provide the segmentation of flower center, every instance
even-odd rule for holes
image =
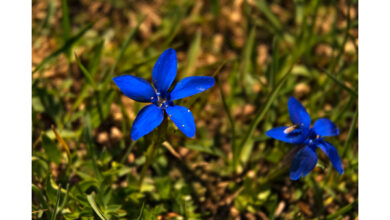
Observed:
[[[312,128],[309,132],[308,136],[306,140],[306,144],[311,145],[317,145],[318,142],[322,140],[321,136],[315,133],[313,129]]]
[[[156,92],[157,100],[156,99],[153,103],[159,107],[165,109],[169,106],[172,106],[173,104],[173,103],[170,99],[169,94],[161,94],[160,92]]]

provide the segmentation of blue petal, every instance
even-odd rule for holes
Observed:
[[[331,161],[336,170],[341,174],[343,174],[344,171],[342,166],[342,162],[339,156],[336,148],[328,142],[323,141],[321,142],[320,142],[318,146],[320,147],[322,151],[326,154]]]
[[[296,125],[300,125],[306,128],[309,128],[311,123],[311,120],[309,115],[306,110],[299,101],[294,98],[295,97],[290,97],[288,101],[288,107],[291,121]]]
[[[183,98],[197,94],[202,92],[212,87],[215,83],[215,81],[213,77],[205,76],[194,76],[190,77],[187,77],[178,82],[174,89],[172,90],[171,95],[171,100],[175,100]]]
[[[286,135],[285,130],[289,127],[287,126],[280,126],[282,127],[277,127],[270,130],[266,132],[266,136],[267,135],[272,138],[288,143],[295,144],[302,144],[306,137],[307,133],[304,129],[297,128],[297,129],[287,134]]]
[[[164,111],[160,108],[153,104],[143,107],[141,110],[137,115],[135,120],[134,121],[131,132],[131,136],[134,141],[140,138],[149,133],[155,128],[160,125],[163,120],[164,116]]]
[[[176,106],[170,106],[166,108],[166,113],[167,111],[168,116],[174,123],[186,136],[190,137],[194,137],[196,128],[195,125],[194,118],[190,110],[182,106]]]
[[[114,77],[113,80],[123,93],[130,98],[136,101],[141,102],[150,102],[153,100],[152,99],[156,98],[155,90],[153,88],[146,80],[142,78],[129,75],[121,75],[123,76]]]
[[[317,156],[315,152],[309,146],[305,146],[297,153],[292,163],[290,170],[290,177],[292,180],[296,180],[300,178],[300,176],[305,176],[313,170],[317,162]]]
[[[166,93],[174,80],[176,75],[177,69],[177,61],[176,54],[175,50],[170,48],[170,49],[165,50],[160,56],[156,62],[153,69],[152,76],[153,83],[159,93]]]
[[[314,123],[313,128],[316,133],[317,134],[321,136],[332,136],[339,135],[339,130],[335,124],[330,120],[325,118],[320,118]]]

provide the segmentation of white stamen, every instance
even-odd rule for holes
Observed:
[[[288,134],[295,130],[297,127],[296,125],[294,125],[287,127],[283,132],[284,134]]]

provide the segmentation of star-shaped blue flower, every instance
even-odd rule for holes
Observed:
[[[166,49],[155,63],[152,73],[152,79],[155,89],[143,78],[128,75],[124,75],[113,78],[113,80],[123,93],[130,98],[139,102],[153,103],[142,108],[134,121],[131,132],[131,139],[136,140],[151,132],[155,128],[160,125],[164,118],[164,111],[168,116],[181,131],[188,137],[194,137],[196,128],[192,112],[185,107],[174,105],[173,101],[200,93],[208,89],[214,85],[215,81],[213,77],[205,76],[197,76],[187,77],[183,79],[170,91],[168,91],[176,76],[177,68],[177,59],[175,49]]]
[[[310,127],[311,123],[311,118],[302,104],[293,97],[290,97],[288,101],[288,107],[291,120],[293,124],[292,126],[283,126],[274,128],[266,132],[268,136],[281,141],[297,145],[304,145],[304,147],[298,151],[292,163],[290,170],[290,177],[292,180],[296,180],[300,178],[300,176],[305,176],[313,170],[317,162],[316,150],[318,146],[330,159],[336,170],[341,174],[343,174],[342,162],[335,147],[327,142],[322,137],[339,135],[339,130],[336,125],[326,118],[321,118],[316,121],[312,127]]]

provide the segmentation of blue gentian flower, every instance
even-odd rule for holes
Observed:
[[[132,127],[131,134],[131,139],[136,140],[151,132],[155,128],[161,124],[164,118],[164,111],[174,123],[186,136],[191,137],[195,136],[195,125],[194,118],[190,110],[182,106],[174,105],[173,101],[200,93],[208,89],[214,85],[215,81],[213,77],[205,76],[197,76],[187,77],[178,82],[176,86],[170,91],[168,91],[175,78],[177,70],[177,59],[175,49],[168,49],[163,52],[154,65],[152,73],[152,79],[155,89],[144,79],[139,77],[128,75],[124,75],[112,78],[113,80],[123,93],[128,97],[138,102],[153,103],[144,107],[137,115]]]
[[[327,142],[322,137],[339,135],[339,130],[336,125],[326,118],[321,118],[316,121],[312,127],[310,127],[311,123],[311,118],[302,104],[293,97],[290,97],[288,101],[288,107],[291,120],[293,124],[292,126],[283,126],[274,128],[266,132],[268,136],[281,141],[297,145],[304,145],[304,147],[298,151],[292,163],[290,170],[290,177],[292,180],[296,180],[300,178],[300,176],[305,176],[313,170],[317,162],[316,150],[318,146],[330,159],[336,170],[341,174],[343,174],[342,162],[335,147]]]

